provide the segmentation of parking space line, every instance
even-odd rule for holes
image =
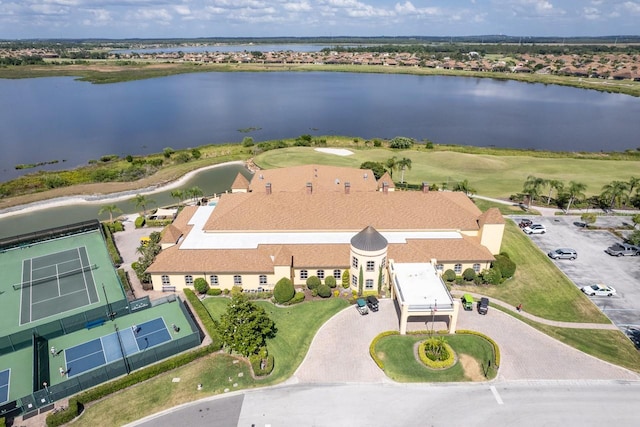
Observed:
[[[504,403],[499,394],[495,386],[490,386],[490,389],[494,397],[499,405],[501,405]]]

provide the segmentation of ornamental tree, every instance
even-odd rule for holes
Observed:
[[[247,299],[246,295],[240,293],[233,295],[225,313],[221,316],[219,324],[220,335],[224,345],[234,351],[244,356],[247,356],[258,353],[261,347],[265,346],[267,338],[271,338],[275,336],[277,329],[274,322],[269,318],[265,310]]]

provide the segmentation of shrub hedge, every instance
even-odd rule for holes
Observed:
[[[217,321],[212,318],[209,312],[192,290],[184,288],[184,293],[187,299],[200,319],[206,331],[212,340],[212,344],[209,345],[215,348],[213,351],[221,350],[222,346],[222,341],[219,335]]]
[[[210,296],[217,296],[221,295],[223,291],[219,288],[211,288],[207,290],[206,294]]]
[[[317,289],[317,292],[320,297],[325,298],[329,298],[331,295],[331,290],[329,286],[325,284],[320,284]]]
[[[305,299],[305,293],[303,292],[296,292],[293,298],[284,305],[292,305],[303,302]]]
[[[121,268],[120,268],[116,270],[119,277],[123,287],[126,293],[127,292],[132,291],[128,276],[125,270]]]
[[[425,349],[425,345],[427,340],[420,342],[418,351],[419,357],[422,362],[427,366],[433,369],[445,369],[451,367],[455,362],[455,352],[449,344],[445,343],[444,342],[444,346],[448,354],[446,359],[441,361],[436,361],[429,359],[426,355]]]
[[[335,277],[331,276],[327,276],[325,280],[325,284],[331,288],[335,288],[337,286]]]
[[[293,284],[289,278],[283,276],[276,284],[274,288],[274,297],[276,301],[281,304],[285,303],[289,301],[293,298],[295,294],[295,290]]]
[[[134,224],[136,229],[144,227],[145,223],[145,217],[142,216],[138,216],[135,220]]]
[[[108,226],[103,223],[102,228],[105,238],[108,251],[113,264],[117,266],[121,265],[123,261],[121,256],[115,244],[113,237],[112,231]]]
[[[443,273],[442,278],[443,280],[447,282],[452,282],[455,280],[456,276],[455,272],[453,270],[449,269],[448,269]]]
[[[316,276],[310,276],[306,281],[307,288],[311,290],[316,290],[321,283],[320,279]]]
[[[146,219],[145,223],[147,227],[163,227],[168,225],[172,223],[174,221],[170,219],[157,220]]]

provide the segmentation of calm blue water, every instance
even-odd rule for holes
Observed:
[[[96,85],[64,77],[0,81],[0,109],[1,131],[0,182],[34,170],[15,171],[15,164],[44,162],[56,159],[62,162],[45,168],[54,169],[75,167],[106,154],[135,155],[162,151],[164,147],[181,148],[240,141],[248,135],[257,141],[295,137],[302,134],[323,135],[342,135],[366,138],[390,138],[401,135],[420,139],[427,138],[437,143],[576,151],[620,151],[640,147],[640,98],[565,87],[476,78],[312,72],[213,73],[189,74],[115,84]],[[239,131],[248,128],[259,128],[249,134]]]

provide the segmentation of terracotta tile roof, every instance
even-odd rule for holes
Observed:
[[[196,250],[182,250],[176,245],[161,251],[156,258],[154,262],[146,271],[151,274],[170,273],[210,273],[214,272],[221,273],[272,273],[274,264],[268,254],[255,249]]]
[[[394,230],[479,230],[478,219],[482,212],[462,192],[422,192],[396,191],[387,193],[375,192],[302,194],[285,192],[268,195],[264,193],[238,193],[222,195],[217,206],[203,228],[208,231],[278,231],[352,230],[357,232],[370,225],[379,231]]]
[[[422,239],[408,240],[406,244],[393,244],[389,245],[388,254],[388,258],[400,263],[429,262],[432,258],[442,263],[455,262],[492,261],[495,259],[489,250],[480,244],[477,238],[466,236],[461,239]]]
[[[231,190],[241,189],[242,190],[248,190],[250,185],[249,180],[240,173],[239,172],[231,185]]]
[[[377,182],[377,189],[382,189],[383,185],[383,182],[387,184],[389,189],[394,188],[395,188],[395,185],[389,173],[385,172],[380,178]]]
[[[494,207],[489,209],[480,215],[478,219],[479,224],[481,228],[485,224],[505,224],[504,218],[499,209]]]
[[[306,193],[306,184],[311,182],[314,193],[323,192],[344,192],[344,182],[350,182],[350,192],[376,191],[377,184],[372,171],[352,168],[321,165],[303,165],[292,167],[275,169],[261,170],[254,174],[249,187],[253,193],[266,193],[265,187],[267,183],[271,183],[272,193],[283,192],[297,192]]]
[[[178,239],[185,233],[173,224],[168,225],[162,232],[162,236],[160,241],[161,245],[163,243],[167,244],[169,243],[176,244]]]

